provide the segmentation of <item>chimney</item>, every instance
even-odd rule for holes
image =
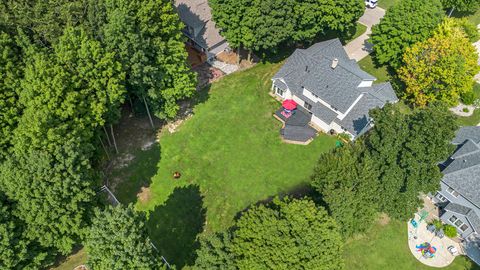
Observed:
[[[339,61],[338,58],[334,58],[332,61],[331,68],[334,69],[337,67]]]
[[[308,65],[306,65],[305,70],[305,72],[309,72],[308,67]]]

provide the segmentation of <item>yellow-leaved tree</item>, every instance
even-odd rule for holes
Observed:
[[[474,81],[473,78],[480,70],[477,62],[478,56],[474,46],[469,40],[461,24],[458,20],[450,18],[440,24],[434,33],[432,37],[423,42],[419,42],[407,49],[403,57],[404,65],[398,69],[398,75],[405,85],[404,94],[404,98],[416,106],[424,106],[433,101],[443,101],[450,105],[457,105],[460,96],[473,90]]]

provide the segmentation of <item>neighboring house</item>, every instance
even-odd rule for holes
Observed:
[[[368,114],[371,109],[384,106],[388,102],[393,103],[399,101],[390,83],[373,84],[376,78],[362,70],[355,60],[350,59],[346,53],[339,39],[334,39],[315,44],[307,49],[298,49],[289,57],[284,65],[272,78],[272,90],[276,96],[282,99],[292,99],[309,112],[310,125],[325,132],[347,133],[353,139],[369,130],[374,125]]]
[[[432,199],[440,208],[440,218],[444,223],[452,225],[456,227],[460,237],[464,239],[467,255],[480,264],[480,126],[470,126],[468,127],[463,127],[457,131],[453,144],[457,146],[455,151],[448,160],[441,164],[442,172],[444,176],[441,182],[441,188]]]
[[[191,45],[201,52],[205,53],[207,60],[211,60],[217,55],[222,52],[229,49],[229,46],[225,39],[221,36],[219,30],[212,19],[211,9],[210,8],[207,0],[175,0],[174,2],[181,20],[186,26],[183,32],[188,38]]]

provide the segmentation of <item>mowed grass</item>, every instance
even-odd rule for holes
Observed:
[[[334,147],[336,139],[325,135],[320,135],[308,146],[286,144],[281,141],[279,134],[281,124],[271,116],[280,104],[269,95],[270,79],[280,66],[269,64],[259,64],[254,68],[228,76],[212,85],[208,100],[195,108],[193,117],[184,123],[176,133],[162,135],[160,139],[161,153],[158,174],[152,178],[150,202],[137,204],[139,209],[150,210],[165,203],[176,188],[198,186],[206,216],[204,229],[210,232],[228,228],[232,223],[235,216],[250,205],[281,193],[287,193],[305,185],[309,178],[320,154]],[[177,180],[173,179],[172,175],[176,170],[183,175]]]
[[[412,255],[407,243],[407,226],[405,222],[396,221],[392,220],[388,225],[383,226],[377,225],[367,234],[357,239],[347,241],[345,244],[344,256],[346,265],[345,269],[357,269],[380,270],[388,269],[403,270],[430,270],[435,268],[428,267],[421,263]],[[456,258],[451,265],[441,269],[450,270],[480,270],[480,268],[465,257],[461,256]]]
[[[480,124],[480,110],[478,107],[471,116],[467,117],[457,116],[457,120],[460,126],[475,126]],[[475,95],[476,99],[480,99],[480,84],[478,83],[476,83],[473,90]]]
[[[50,268],[50,270],[72,270],[76,267],[85,264],[87,260],[87,255],[84,248],[83,250],[83,248],[68,256],[65,260],[60,263],[60,265]]]
[[[376,82],[374,83],[379,83],[389,81],[389,74],[386,66],[377,66],[374,62],[371,55],[369,55],[364,58],[358,62],[362,70],[363,70],[377,78]]]
[[[378,6],[384,9],[387,9],[391,7],[400,2],[402,1],[400,0],[379,0],[378,2]]]

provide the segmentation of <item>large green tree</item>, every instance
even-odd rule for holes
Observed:
[[[400,66],[403,54],[406,49],[417,42],[427,39],[443,18],[444,14],[440,0],[421,1],[413,0],[403,0],[386,11],[385,18],[382,18],[379,24],[373,26],[370,42],[374,45],[374,58],[380,65],[388,65],[397,69]]]
[[[445,107],[436,104],[425,108],[419,108],[408,114],[401,112],[397,106],[388,104],[385,108],[371,111],[371,115],[375,120],[375,127],[366,138],[366,145],[367,153],[373,161],[379,174],[377,192],[377,197],[381,210],[393,217],[405,219],[411,216],[421,204],[419,197],[421,193],[425,194],[438,190],[442,175],[437,164],[447,158],[453,150],[451,142],[458,127],[454,117]]]
[[[126,75],[127,88],[130,95],[136,97],[145,103],[147,112],[152,109],[154,114],[161,118],[169,118],[175,116],[179,108],[178,101],[193,95],[196,85],[196,77],[186,62],[187,56],[184,45],[184,38],[181,32],[183,27],[170,1],[166,0],[131,1],[121,0],[106,0],[106,22],[102,28],[102,42],[109,51],[115,52],[118,60],[122,65]]]
[[[143,270],[166,269],[152,246],[147,234],[145,213],[136,211],[132,205],[126,207],[120,206],[114,207],[110,207],[102,211],[97,210],[93,219],[91,227],[87,231],[85,239],[85,244],[88,254],[88,267],[93,270],[122,269],[136,269]]]
[[[352,146],[348,145],[338,149],[331,153],[327,153],[321,156],[313,174],[312,183],[327,204],[332,216],[338,221],[340,229],[345,236],[350,236],[356,233],[363,232],[369,228],[377,215],[378,209],[378,184],[377,180],[379,175],[373,160],[364,155],[364,147],[362,143],[358,143]]]
[[[453,10],[457,10],[461,12],[465,12],[474,13],[480,6],[480,1],[476,0],[441,0],[442,4],[445,9],[450,9],[450,15],[452,14]]]
[[[297,41],[312,42],[318,34],[323,34],[329,30],[337,31],[340,33],[344,33],[354,27],[359,18],[363,15],[365,8],[364,1],[358,0],[333,1],[329,0],[312,0],[300,1],[296,0],[294,7],[295,24],[294,31],[291,33],[294,40]]]
[[[342,248],[342,238],[339,232],[337,224],[333,218],[329,216],[326,210],[315,205],[313,201],[306,199],[300,200],[287,198],[283,200],[276,198],[268,205],[253,206],[240,217],[232,231],[227,235],[223,234],[203,241],[199,252],[196,267],[206,269],[343,269]]]
[[[44,250],[42,250],[36,242],[28,239],[25,234],[25,223],[17,218],[15,215],[15,205],[6,198],[1,192],[0,195],[0,269],[39,269],[43,261],[48,258],[48,253]]]
[[[403,58],[404,65],[398,71],[399,77],[405,85],[405,98],[415,105],[422,106],[437,100],[453,105],[458,103],[460,96],[473,91],[474,81],[474,77],[480,70],[478,63],[478,55],[475,48],[467,37],[462,28],[454,19],[447,19],[440,25],[431,38],[425,41],[418,43],[407,49]]]
[[[23,70],[20,56],[21,52],[12,37],[6,33],[0,31],[0,161],[7,155],[11,146],[12,135],[21,113],[21,107],[18,101],[18,93]]]
[[[115,62],[112,55],[103,51],[99,42],[89,39],[83,31],[69,27],[54,47],[52,52],[38,48],[28,49],[29,53],[19,99],[24,109],[23,113],[14,132],[13,145],[13,153],[0,167],[0,183],[8,197],[17,203],[17,216],[27,224],[26,233],[30,239],[36,239],[42,246],[54,248],[65,254],[69,252],[74,244],[78,242],[80,232],[85,223],[93,195],[92,186],[97,179],[91,164],[95,150],[93,142],[95,129],[103,125],[110,109],[121,100],[124,89],[122,85],[123,75],[119,64]]]
[[[305,1],[295,0],[282,1],[278,0],[263,1],[259,0],[243,0],[239,1],[229,0],[211,0],[210,4],[215,22],[222,29],[222,33],[233,48],[245,48],[251,50],[274,50],[283,42],[302,42],[311,43],[318,35],[330,30],[337,31],[341,34],[354,27],[357,20],[364,13],[364,3],[359,0],[338,1],[328,0],[309,0]]]

